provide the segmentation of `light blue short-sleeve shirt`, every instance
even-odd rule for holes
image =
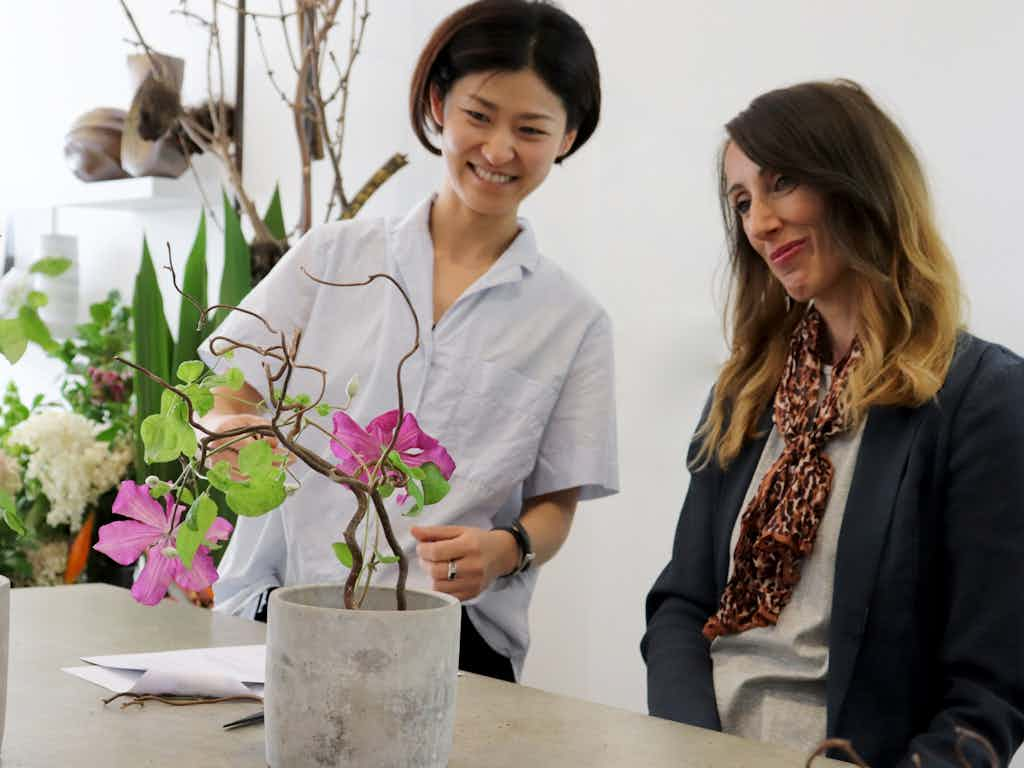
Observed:
[[[328,224],[308,232],[243,302],[243,307],[263,315],[277,330],[302,332],[298,361],[328,371],[325,403],[345,404],[347,382],[356,373],[362,385],[347,413],[362,424],[397,406],[396,366],[412,345],[416,330],[408,307],[396,288],[383,279],[361,288],[336,288],[313,283],[300,270],[337,282],[358,282],[375,273],[390,273],[407,290],[419,319],[421,347],[402,369],[406,405],[426,432],[441,440],[457,464],[448,496],[413,520],[402,516],[394,498],[388,500],[396,533],[410,560],[409,586],[429,589],[431,582],[416,560],[411,525],[462,525],[486,528],[509,524],[520,515],[524,499],[579,486],[582,500],[599,498],[618,491],[612,329],[606,312],[574,279],[540,254],[528,223],[521,219],[519,235],[497,261],[448,310],[433,329],[433,246],[428,229],[431,202],[428,198],[403,219],[358,220]],[[331,550],[354,511],[354,497],[347,490],[296,464],[301,486],[276,510],[261,518],[240,518],[222,562],[215,590],[217,610],[252,616],[258,596],[269,586],[344,581],[347,575]],[[529,644],[528,606],[539,570],[501,579],[465,606],[476,628],[494,650],[510,658],[518,676]],[[257,320],[236,311],[213,333],[262,347],[279,343]],[[201,353],[207,364],[240,366],[248,382],[266,397],[267,379],[258,357],[240,348],[231,362],[216,360],[205,346]],[[317,395],[321,378],[299,370],[288,393]],[[307,428],[302,441],[322,456],[330,457],[326,435]],[[396,565],[377,570],[376,585],[394,584]]]

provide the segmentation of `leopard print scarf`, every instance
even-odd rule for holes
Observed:
[[[786,444],[783,453],[765,475],[743,515],[735,551],[733,571],[721,599],[718,611],[704,625],[703,634],[709,641],[718,636],[776,624],[783,608],[787,605],[800,578],[801,560],[810,554],[830,493],[834,468],[823,451],[826,441],[846,428],[839,400],[851,370],[861,355],[860,343],[855,339],[848,354],[834,368],[831,387],[818,407],[823,372],[817,351],[823,322],[818,311],[811,307],[792,334],[787,361],[775,399],[774,422]]]

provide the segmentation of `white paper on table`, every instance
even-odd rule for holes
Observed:
[[[240,695],[262,695],[265,672],[265,645],[189,649],[163,652],[81,657],[93,666],[65,668],[62,670],[117,693],[124,692],[218,697]]]

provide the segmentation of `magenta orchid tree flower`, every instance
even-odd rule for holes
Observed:
[[[340,460],[337,469],[366,483],[370,482],[369,474],[389,445],[398,422],[398,410],[391,410],[376,417],[363,428],[342,410],[333,415],[334,437],[330,445],[332,451]],[[405,413],[393,450],[399,457],[399,463],[386,461],[381,463],[385,478],[395,480],[405,475],[412,486],[416,478],[409,476],[407,470],[412,469],[414,475],[418,469],[433,465],[445,482],[450,479],[455,469],[455,463],[444,447],[435,439],[421,429],[412,413]],[[400,504],[406,501],[408,494],[404,493],[396,497]]]
[[[114,513],[130,519],[108,523],[99,529],[99,540],[94,548],[122,565],[130,565],[145,553],[146,565],[130,591],[137,602],[147,605],[156,605],[164,596],[172,580],[185,590],[202,590],[215,582],[219,576],[209,550],[216,543],[227,539],[233,527],[224,517],[216,517],[206,533],[192,560],[191,568],[187,568],[177,555],[176,548],[178,532],[185,507],[174,504],[171,494],[165,495],[163,504],[151,497],[148,486],[124,480],[112,507]]]

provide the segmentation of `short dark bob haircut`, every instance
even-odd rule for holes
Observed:
[[[440,132],[440,127],[434,122],[430,107],[430,89],[435,86],[443,100],[457,80],[469,74],[490,71],[512,72],[524,69],[532,70],[561,101],[567,113],[567,130],[578,131],[572,147],[555,162],[560,162],[583,146],[593,133],[598,123],[601,99],[599,71],[593,46],[580,24],[565,12],[543,0],[479,0],[449,15],[435,30],[421,53],[412,78],[410,98],[410,115],[414,131],[421,144],[433,154],[441,154],[428,135]]]

